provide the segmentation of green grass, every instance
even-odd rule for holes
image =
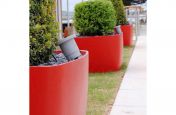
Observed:
[[[123,60],[123,64],[120,71],[116,72],[102,73],[90,73],[89,78],[89,83],[88,98],[87,115],[108,115],[114,102],[117,92],[119,88],[125,72],[127,67],[132,53],[134,48],[134,46],[130,47],[125,47],[124,50]]]

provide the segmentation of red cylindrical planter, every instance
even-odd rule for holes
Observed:
[[[86,115],[87,96],[88,88],[88,52],[86,51],[82,51],[80,52],[84,55],[80,57],[80,58],[70,62],[59,65],[49,66],[31,66],[30,69],[30,115]]]
[[[114,35],[106,36],[94,36],[78,37],[75,39],[79,48],[82,50],[88,50],[89,52],[89,72],[104,72],[115,71],[120,69],[122,63],[123,45],[123,39],[122,41],[123,34],[120,35],[118,34]]]
[[[131,46],[133,43],[133,27],[130,23],[129,25],[121,25],[121,27],[123,34],[123,40],[124,46]]]

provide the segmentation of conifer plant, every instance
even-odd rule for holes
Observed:
[[[121,0],[110,0],[113,4],[114,8],[116,12],[116,21],[117,25],[125,25],[129,24],[126,17],[124,7],[123,1]]]
[[[56,21],[55,2],[55,0],[30,0],[30,40],[30,65],[36,66],[37,65],[47,62],[50,58],[53,52],[53,50],[55,50],[57,42],[58,42],[58,24]]]

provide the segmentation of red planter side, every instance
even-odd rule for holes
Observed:
[[[43,67],[35,66],[31,66],[30,69],[30,115],[86,115],[87,96],[88,86],[88,52],[86,51],[82,51],[83,56],[78,59],[61,65],[51,66],[41,66]]]
[[[89,72],[106,72],[119,70],[122,64],[123,41],[122,39],[123,35],[121,34],[122,35],[115,34],[117,35],[105,36],[96,36],[78,37],[75,39],[78,46],[81,50],[88,50],[89,52]]]
[[[124,46],[131,46],[133,43],[133,26],[131,25],[121,25],[121,27],[123,34],[123,40]]]

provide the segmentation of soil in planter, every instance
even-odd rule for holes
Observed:
[[[52,56],[52,58],[50,58],[50,59],[47,63],[41,64],[38,66],[43,66],[56,65],[68,62],[68,61],[64,55],[63,53],[55,54],[55,52]]]

